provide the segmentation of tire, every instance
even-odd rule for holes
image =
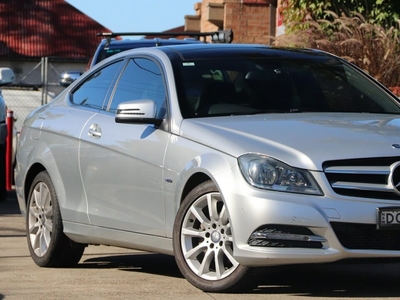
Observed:
[[[45,170],[37,175],[32,183],[29,194],[27,206],[26,228],[27,232],[28,247],[33,260],[38,266],[45,267],[70,267],[76,265],[82,257],[84,251],[85,245],[73,242],[63,233],[63,227],[61,215],[57,197],[55,190],[49,175]]]
[[[233,257],[233,245],[234,241],[230,227],[230,221],[226,207],[221,195],[215,185],[212,181],[206,181],[196,187],[187,195],[178,211],[174,225],[173,236],[173,244],[175,259],[179,269],[184,277],[194,286],[206,292],[236,292],[249,289],[253,286],[250,282],[250,269],[239,264]]]
[[[0,161],[1,159],[0,168],[0,202],[2,202],[6,200],[7,198],[6,179],[6,149],[4,145],[0,145]]]

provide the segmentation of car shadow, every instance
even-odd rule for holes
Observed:
[[[400,265],[398,261],[383,263],[342,263],[278,266],[254,269],[254,274],[252,279],[257,287],[245,293],[249,295],[254,294],[304,296],[318,298],[324,297],[329,298],[372,298],[389,297],[400,298],[400,287],[398,283],[400,276]],[[88,258],[79,264],[78,268],[113,268],[129,272],[142,272],[155,275],[183,278],[172,256],[148,253],[127,254]]]
[[[367,264],[363,263],[348,263],[340,262],[340,263],[316,265],[280,266],[267,268],[257,271],[258,287],[252,291],[252,293],[261,294],[280,294],[313,297],[318,298],[322,297],[331,298],[360,298],[391,297],[400,298],[400,287],[398,284],[400,277],[400,263],[395,262]]]
[[[77,267],[80,268],[115,268],[123,271],[142,272],[150,274],[168,276],[172,277],[183,278],[175,262],[174,257],[166,255],[149,253],[136,253],[130,254],[95,257],[83,260]]]
[[[0,201],[0,215],[21,215],[19,208],[17,199],[16,194],[14,190],[9,190],[11,191],[7,191],[7,197],[4,201]]]

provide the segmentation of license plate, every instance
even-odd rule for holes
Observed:
[[[378,208],[377,211],[377,219],[378,217],[377,228],[380,229],[400,229],[400,207],[385,207],[383,208]]]

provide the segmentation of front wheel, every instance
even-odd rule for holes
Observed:
[[[63,227],[61,215],[57,197],[55,190],[49,175],[46,171],[42,171],[35,178],[31,186],[28,199],[26,226],[27,231],[28,247],[32,258],[36,264],[42,267],[69,267],[77,264],[82,256],[85,246],[81,244],[71,241],[63,232]]]
[[[249,268],[241,265],[236,261],[233,255],[233,243],[234,243],[228,211],[220,193],[215,185],[212,181],[207,181],[199,185],[195,188],[187,195],[178,211],[174,225],[173,238],[174,255],[178,266],[184,277],[192,284],[203,291],[210,292],[230,292],[237,291],[249,288],[249,283],[248,278]]]

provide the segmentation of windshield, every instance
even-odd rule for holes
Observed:
[[[225,59],[184,61],[180,67],[180,80],[181,84],[180,101],[180,107],[184,118],[202,117],[228,115],[266,113],[328,112],[400,113],[399,104],[373,81],[351,66],[334,59],[281,59],[276,57],[272,58]]]

